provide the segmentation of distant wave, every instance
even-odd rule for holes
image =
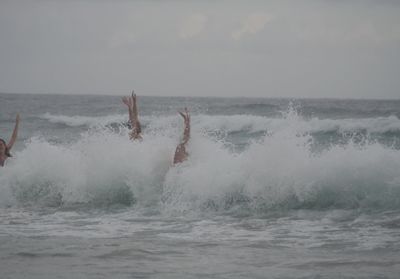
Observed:
[[[297,132],[302,133],[331,132],[343,133],[348,132],[364,130],[369,133],[400,132],[400,121],[396,116],[360,119],[320,119],[316,118],[306,119],[300,117],[296,114],[287,117],[279,118],[271,118],[260,116],[243,115],[223,116],[199,116],[198,125],[208,130],[225,130],[229,132],[247,131],[248,132],[261,132],[263,131],[274,132],[286,129],[290,127]]]
[[[38,116],[42,119],[48,120],[49,122],[59,124],[63,124],[67,126],[74,127],[85,126],[90,127],[101,126],[105,126],[114,123],[121,123],[128,120],[126,115],[113,115],[96,117],[86,116],[74,116],[58,115],[54,115],[49,113],[45,113],[45,114]]]
[[[371,118],[351,119],[322,119],[316,118],[306,119],[299,116],[295,111],[283,117],[272,118],[263,116],[245,115],[216,115],[212,116],[206,115],[193,115],[192,120],[194,129],[208,131],[216,131],[221,130],[228,133],[239,132],[255,133],[258,132],[276,132],[290,127],[294,130],[299,133],[335,132],[340,133],[364,131],[368,133],[395,133],[400,132],[400,119],[396,116]],[[99,117],[77,116],[54,115],[47,113],[40,116],[41,118],[53,123],[63,124],[72,127],[85,126],[89,127],[104,126],[116,124],[126,123],[128,120],[126,115],[112,115]],[[180,123],[180,116],[145,116],[140,118],[145,125],[158,130],[166,128],[174,127]]]
[[[233,114],[241,114],[254,113],[265,116],[276,116],[280,114],[281,109],[279,106],[271,104],[255,103],[252,103],[248,104],[236,104],[228,106],[220,107],[212,107],[210,108],[210,112],[216,112],[214,113],[222,112],[226,114],[232,115]]]

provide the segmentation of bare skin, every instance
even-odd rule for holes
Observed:
[[[181,142],[178,145],[175,152],[173,163],[176,164],[180,163],[186,160],[187,160],[189,154],[188,154],[186,150],[186,146],[189,140],[190,136],[190,116],[187,108],[185,108],[184,112],[179,112],[179,114],[183,117],[185,126],[183,134],[183,138]]]
[[[130,122],[131,122],[132,130],[130,133],[130,139],[133,140],[140,140],[142,139],[141,132],[141,127],[140,123],[138,119],[138,112],[137,108],[136,93],[135,95],[133,90],[132,92],[132,96],[130,97],[123,97],[122,100],[125,105],[127,105],[128,109]]]
[[[0,140],[0,166],[4,166],[4,164],[7,158],[11,156],[9,153],[15,142],[17,138],[18,133],[18,129],[20,120],[20,117],[18,113],[16,116],[16,121],[14,129],[11,137],[8,143],[5,143],[4,140]]]

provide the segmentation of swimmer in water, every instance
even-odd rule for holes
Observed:
[[[5,162],[8,157],[12,157],[10,153],[10,151],[16,140],[17,139],[18,129],[20,118],[19,114],[17,114],[16,119],[16,121],[13,133],[12,134],[11,138],[7,144],[5,141],[6,140],[0,139],[0,166],[2,166],[3,167]]]
[[[176,164],[180,163],[186,160],[187,160],[189,154],[188,154],[186,150],[186,146],[189,140],[190,136],[190,117],[187,107],[186,109],[185,107],[184,112],[179,112],[179,114],[183,117],[185,128],[184,126],[183,138],[181,142],[177,147],[175,153],[173,163]]]
[[[129,117],[129,118],[131,125],[132,130],[129,135],[131,140],[142,140],[141,131],[141,127],[140,123],[138,119],[138,114],[136,98],[136,93],[135,95],[133,90],[132,92],[132,96],[130,97],[123,97],[122,100],[124,104],[128,107]]]

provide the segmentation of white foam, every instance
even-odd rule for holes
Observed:
[[[6,166],[0,176],[1,182],[1,192],[11,191],[20,199],[35,200],[43,195],[47,197],[53,193],[61,196],[64,203],[85,203],[95,199],[97,195],[111,193],[124,186],[128,186],[137,200],[145,202],[152,199],[152,197],[142,197],[161,190],[160,184],[170,164],[175,143],[170,138],[162,137],[154,138],[148,135],[143,143],[129,141],[127,134],[119,135],[104,131],[85,135],[77,142],[68,146],[51,144],[42,139],[36,138],[28,142],[25,149],[14,154],[15,159]]]
[[[287,129],[288,124],[298,133],[317,132],[334,132],[343,133],[357,131],[364,131],[371,133],[400,132],[400,120],[395,116],[371,118],[349,119],[322,119],[316,118],[306,119],[298,116],[296,111],[286,113],[281,117],[271,118],[262,116],[246,115],[218,115],[214,116],[206,115],[198,115],[193,118],[193,128],[200,131],[223,131],[228,133],[237,132],[255,133],[258,132],[268,132],[272,133]],[[92,127],[102,127],[114,123],[123,123],[128,121],[127,115],[119,114],[99,117],[79,116],[54,115],[49,113],[45,113],[39,117],[53,123],[58,123],[73,127],[83,126]],[[179,117],[175,116],[141,116],[140,120],[150,129],[159,131],[163,130],[166,131],[179,125],[180,121]]]
[[[396,206],[396,194],[400,193],[400,151],[375,143],[362,146],[352,143],[340,146],[333,146],[317,154],[310,151],[311,137],[298,132],[302,124],[309,123],[294,112],[289,112],[281,121],[276,130],[257,142],[249,142],[248,148],[238,153],[233,152],[223,144],[202,133],[202,126],[218,130],[220,117],[192,116],[194,127],[188,150],[190,154],[189,161],[171,168],[172,157],[182,129],[182,120],[178,117],[147,117],[148,125],[142,142],[133,142],[128,139],[127,129],[123,127],[119,135],[106,130],[94,129],[85,134],[72,144],[52,144],[40,138],[32,138],[21,151],[15,152],[14,157],[0,173],[0,205],[29,201],[34,202],[42,201],[42,195],[56,199],[60,198],[63,203],[85,203],[100,199],[105,199],[119,191],[124,195],[126,186],[140,205],[162,203],[165,212],[181,212],[201,210],[205,207],[213,206],[218,210],[230,209],[242,203],[254,210],[279,206],[295,207],[299,204],[316,208],[367,206]],[[258,118],[247,117],[236,129],[243,129],[243,124]],[[395,123],[398,118],[387,118]]]
[[[306,136],[298,136],[289,129],[266,137],[263,141],[252,143],[249,148],[240,154],[232,154],[217,143],[211,143],[205,139],[197,139],[192,141],[190,162],[172,170],[168,174],[164,188],[167,196],[166,209],[173,211],[179,211],[198,210],[209,204],[216,205],[218,209],[229,207],[232,197],[238,196],[240,204],[240,194],[250,199],[249,206],[256,210],[263,208],[308,206],[312,208],[325,208],[329,207],[346,208],[376,206],[380,207],[389,206],[399,206],[395,196],[400,193],[400,151],[388,148],[376,143],[361,146],[351,143],[344,146],[334,146],[317,155],[310,151],[310,138]]]

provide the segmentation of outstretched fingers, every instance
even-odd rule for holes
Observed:
[[[185,106],[184,111],[185,112],[179,111],[178,112],[184,119],[185,120],[189,120],[190,118],[190,116],[187,108]]]
[[[126,105],[130,104],[128,102],[128,98],[124,96],[123,98],[122,96],[122,102]]]
[[[190,115],[188,110],[185,106],[184,111],[185,112],[179,111],[178,112],[183,118],[186,124],[189,124],[190,120]]]
[[[136,105],[136,93],[135,95],[134,91],[132,91],[132,96],[131,94],[132,97],[131,98],[134,105]]]
[[[187,121],[190,121],[190,115],[188,110],[186,106],[185,108],[186,118]]]
[[[123,97],[122,100],[122,102],[130,108],[131,106],[132,108],[132,101],[130,97]]]

